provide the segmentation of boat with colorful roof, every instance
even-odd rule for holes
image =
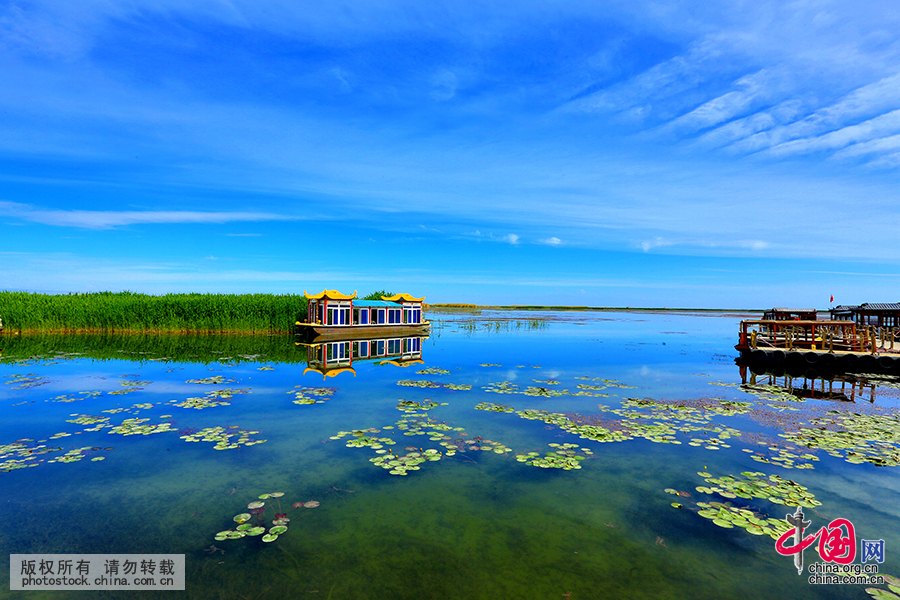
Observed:
[[[345,294],[335,290],[324,290],[316,295],[304,291],[308,304],[306,321],[297,321],[295,325],[297,334],[307,338],[326,339],[362,339],[368,337],[382,337],[427,336],[430,330],[430,322],[424,319],[422,304],[424,297],[417,298],[405,293],[388,296],[382,296],[380,300],[365,300],[356,298],[357,292]]]

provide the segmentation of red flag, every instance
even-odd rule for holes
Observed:
[[[831,295],[830,300],[831,303],[833,303],[834,297],[835,296]]]

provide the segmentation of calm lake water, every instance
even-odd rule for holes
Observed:
[[[429,316],[435,324],[431,337],[416,343],[386,342],[383,352],[406,351],[400,356],[348,361],[340,356],[361,346],[332,349],[298,347],[290,336],[117,338],[0,336],[0,497],[5,513],[0,554],[185,554],[185,592],[90,592],[97,598],[485,599],[706,598],[868,598],[863,585],[810,585],[764,530],[796,509],[777,502],[814,497],[815,504],[804,509],[810,534],[838,517],[852,521],[857,540],[885,540],[881,573],[900,574],[900,479],[898,475],[898,383],[890,378],[822,382],[742,370],[733,359],[740,315],[655,313],[488,312]],[[216,541],[215,534],[238,527],[234,519],[262,494],[283,492],[247,523],[271,527],[275,512],[288,514],[288,530],[269,543],[261,535]],[[84,592],[11,592],[6,560],[0,572],[0,598],[84,598]],[[766,492],[735,497],[736,480]],[[804,554],[805,565],[821,560],[813,545]],[[788,435],[804,432],[807,448]],[[337,367],[318,365],[330,353]]]

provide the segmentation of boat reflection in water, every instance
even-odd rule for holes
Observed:
[[[900,379],[889,375],[867,374],[837,374],[825,372],[819,372],[814,369],[796,370],[787,370],[780,368],[759,369],[759,365],[750,365],[738,363],[742,388],[769,391],[776,390],[786,392],[798,398],[829,401],[874,403],[878,393],[885,399],[889,397],[895,401],[900,391]]]
[[[423,336],[391,337],[369,339],[335,340],[320,335],[320,338],[307,342],[295,341],[296,345],[305,347],[307,351],[307,367],[303,373],[314,372],[322,374],[323,378],[336,376],[342,373],[351,373],[355,376],[354,364],[361,361],[375,361],[379,364],[388,364],[402,367],[424,363],[421,357],[422,351],[422,341],[428,338]]]

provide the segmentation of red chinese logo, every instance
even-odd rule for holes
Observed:
[[[802,552],[818,538],[818,553],[823,561],[841,564],[850,564],[856,558],[856,543],[854,527],[850,521],[842,518],[833,520],[826,526],[798,541],[797,530],[796,526],[782,534],[776,542],[776,551],[782,555],[793,555]],[[785,542],[792,539],[796,542],[793,546],[786,546]],[[802,535],[802,530],[798,533]]]

